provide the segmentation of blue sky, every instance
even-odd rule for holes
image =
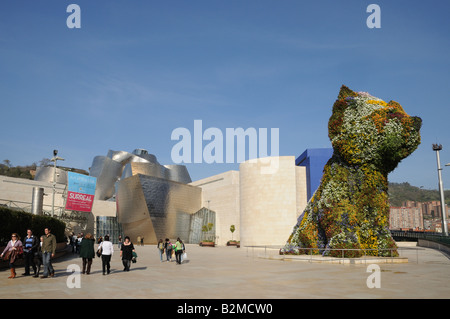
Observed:
[[[299,156],[306,148],[331,147],[326,128],[332,107],[342,83],[356,91],[366,91],[387,101],[394,100],[402,104],[408,114],[422,117],[422,144],[388,176],[391,182],[406,182],[427,188],[437,188],[436,156],[431,147],[433,143],[442,143],[441,164],[450,162],[450,72],[449,1],[316,1],[266,0],[116,1],[112,0],[30,1],[0,1],[0,102],[2,123],[0,127],[0,162],[8,158],[13,165],[26,165],[52,156],[52,150],[57,148],[65,166],[88,169],[95,155],[106,155],[109,149],[130,151],[143,147],[156,156],[161,164],[171,164],[171,149],[177,142],[170,139],[173,129],[184,126],[193,132],[194,119],[202,119],[204,129],[215,126],[225,132],[225,128],[279,128],[280,155]],[[193,180],[238,168],[238,164],[187,164]],[[66,7],[73,2],[81,7],[81,29],[68,29]],[[373,2],[381,7],[381,29],[368,29],[366,7]],[[444,187],[450,188],[450,166],[443,169]]]

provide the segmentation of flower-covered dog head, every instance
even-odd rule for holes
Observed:
[[[421,119],[417,117],[412,117],[407,114],[399,103],[392,101],[387,103],[365,92],[355,92],[342,85],[338,98],[333,106],[333,111],[328,123],[329,135],[334,151],[346,162],[351,166],[373,165],[375,169],[388,173],[395,169],[399,162],[413,152],[420,143],[420,135]]]

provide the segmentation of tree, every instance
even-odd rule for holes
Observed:
[[[10,160],[6,159],[2,162],[9,168],[11,168],[11,164]]]
[[[230,230],[232,234],[232,241],[233,239],[233,234],[235,230],[235,225],[231,225],[230,228]]]
[[[46,158],[43,158],[39,163],[40,166],[44,167],[46,166],[51,162],[50,159]]]

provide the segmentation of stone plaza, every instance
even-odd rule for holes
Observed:
[[[276,251],[260,247],[202,247],[188,243],[186,247],[188,259],[178,266],[175,261],[162,263],[155,245],[136,246],[137,263],[133,263],[129,272],[124,272],[117,247],[111,263],[111,274],[102,276],[101,258],[94,258],[91,275],[79,275],[80,288],[69,288],[77,275],[70,270],[73,265],[81,266],[81,258],[69,252],[53,261],[56,277],[43,279],[22,276],[23,266],[17,269],[18,276],[14,279],[8,279],[9,272],[5,267],[0,273],[0,298],[4,300],[29,298],[38,299],[172,299],[180,300],[205,299],[223,300],[232,299],[360,299],[445,299],[450,297],[450,259],[442,252],[429,248],[415,247],[401,247],[400,257],[409,259],[407,263],[379,263],[380,288],[369,288],[367,282],[372,272],[368,272],[369,260],[363,263],[337,264],[319,260],[285,259],[276,258]]]

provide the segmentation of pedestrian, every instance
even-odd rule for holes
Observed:
[[[33,269],[34,273],[35,276],[36,272],[36,266],[34,262],[34,255],[37,251],[38,247],[40,243],[37,237],[34,236],[31,229],[27,229],[27,235],[24,239],[23,243],[24,247],[25,271],[23,274],[25,276],[30,276],[30,265]]]
[[[7,259],[9,262],[10,272],[10,276],[7,278],[11,278],[11,279],[16,277],[15,267],[14,262],[23,255],[23,245],[17,233],[13,233],[11,236],[11,239],[3,251],[1,255],[1,258],[6,261]]]
[[[118,240],[118,245],[119,251],[121,248],[122,243],[123,245],[122,237],[123,236],[119,235]]]
[[[42,251],[42,246],[44,237],[43,234],[40,238],[40,242],[34,255],[34,263],[36,266],[37,271],[36,272],[33,277],[35,278],[39,277],[39,273],[42,265],[43,265]]]
[[[72,249],[72,253],[73,255],[76,251],[76,237],[74,232],[73,231],[70,237],[70,244]]]
[[[181,255],[183,252],[182,246],[182,242],[179,237],[177,240],[175,244],[175,252],[176,260],[177,264],[181,264]]]
[[[163,262],[164,246],[163,240],[161,238],[158,243],[157,248],[159,252],[160,256],[160,261]]]
[[[94,245],[95,241],[93,237],[90,233],[87,233],[85,237],[82,240],[80,246],[80,256],[82,259],[82,274],[87,274],[89,275],[90,273],[92,262],[95,257]]]
[[[77,250],[77,254],[81,253],[80,252],[80,250],[81,242],[83,238],[83,234],[81,233],[80,232],[77,236],[77,240],[76,244]]]
[[[131,262],[132,258],[133,260],[133,252],[135,252],[135,249],[133,244],[128,236],[126,236],[124,240],[124,242],[121,248],[120,255],[121,256],[124,267],[123,271],[128,271],[130,270]]]
[[[185,245],[183,241],[181,240],[180,240],[182,248],[182,253],[180,259],[181,257],[181,264],[183,261],[185,255],[186,257],[185,246]]]
[[[106,234],[103,240],[100,244],[98,248],[100,250],[101,248],[102,267],[103,275],[110,274],[110,264],[111,258],[114,252],[113,245],[109,240],[109,236],[107,235]]]
[[[165,244],[166,258],[169,263],[171,261],[172,249],[172,244],[168,238],[165,239]]]
[[[40,277],[43,278],[47,278],[50,274],[50,277],[54,277],[54,269],[52,265],[51,258],[54,258],[56,250],[56,237],[52,234],[51,233],[51,229],[47,227],[44,230],[45,235],[43,236],[42,249],[42,257],[44,269],[43,272],[43,276]]]

